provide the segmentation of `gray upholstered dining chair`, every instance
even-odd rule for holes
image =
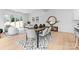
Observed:
[[[36,46],[36,41],[37,37],[34,29],[28,29],[27,27],[26,32],[26,40],[25,47],[29,49],[34,49]]]
[[[42,33],[43,34],[39,34],[40,39],[39,43],[40,41],[40,45],[38,45],[42,48],[48,48],[48,40],[47,36],[49,28],[45,28]]]
[[[75,40],[75,47],[78,48],[79,48],[79,29],[75,28],[74,28]]]
[[[51,31],[51,27],[49,27],[47,33],[47,37],[50,41],[52,38]]]

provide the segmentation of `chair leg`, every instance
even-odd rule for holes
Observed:
[[[75,46],[77,49],[79,45],[79,38],[74,38],[76,39]]]
[[[47,36],[49,36],[49,41],[53,40],[52,39],[52,37],[51,33]]]
[[[28,39],[26,34],[26,37],[25,42],[26,40],[24,47],[25,49],[26,47],[27,41]]]
[[[48,48],[48,40],[49,39],[45,38],[46,39],[45,44],[45,48]]]
[[[47,44],[48,46],[48,37],[46,35],[44,38],[44,44],[43,48],[46,49],[48,48]]]
[[[41,35],[40,44],[40,45],[41,50],[44,46],[45,42],[45,38],[42,36]]]
[[[42,36],[40,42],[40,48],[43,49],[47,49],[47,43],[48,45],[47,40],[47,36]]]

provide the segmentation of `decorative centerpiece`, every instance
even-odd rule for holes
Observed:
[[[34,28],[37,29],[38,27],[37,23],[36,25],[35,23]]]
[[[43,24],[42,27],[45,27],[45,24]]]
[[[39,26],[39,28],[42,28],[43,27],[41,23]]]

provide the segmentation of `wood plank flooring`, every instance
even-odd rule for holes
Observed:
[[[75,41],[74,34],[70,33],[58,32],[52,32],[52,40],[53,41],[49,42],[48,47],[49,50],[78,50],[78,48],[75,48]],[[23,34],[19,34],[21,35],[17,35],[12,37],[7,37],[4,35],[2,35],[2,38],[0,40],[0,50],[24,50],[20,45],[19,47],[16,43],[16,40],[21,40],[25,39],[25,36],[27,35]]]
[[[75,48],[75,39],[74,34],[70,33],[57,32],[53,32],[55,33],[52,32],[53,40],[49,43],[48,49],[53,50],[77,50],[79,48]]]

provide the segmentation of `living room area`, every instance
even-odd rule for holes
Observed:
[[[0,50],[38,50],[36,49],[41,50],[75,50],[79,49],[78,46],[78,40],[75,39],[75,35],[74,30],[75,25],[79,23],[78,22],[79,17],[78,19],[79,10],[67,9],[1,9],[0,12],[0,33],[1,31],[0,36]]]

